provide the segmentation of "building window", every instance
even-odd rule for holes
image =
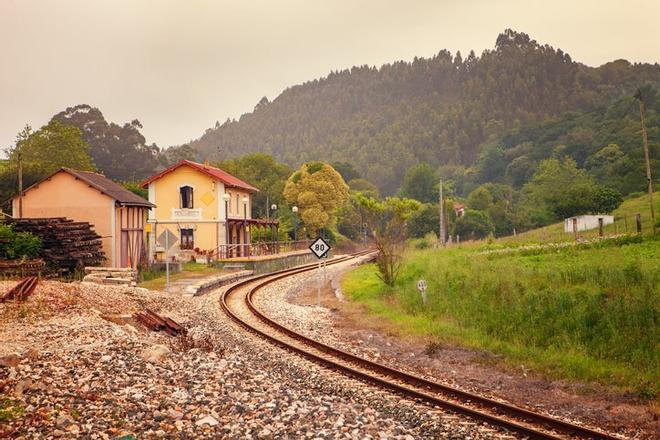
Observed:
[[[180,207],[182,208],[193,209],[193,188],[189,186],[184,186],[180,188]]]
[[[236,194],[236,212],[240,217],[240,194]]]
[[[181,243],[180,248],[183,249],[192,249],[194,248],[194,244],[193,229],[181,229],[180,232],[181,237],[180,241]]]

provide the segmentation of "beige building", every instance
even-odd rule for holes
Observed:
[[[148,189],[149,201],[157,207],[149,212],[149,254],[151,259],[160,260],[165,259],[165,247],[156,240],[167,228],[178,241],[166,254],[180,260],[188,260],[205,255],[211,255],[215,258],[223,258],[235,256],[248,256],[254,253],[251,237],[255,228],[277,228],[277,221],[254,220],[251,215],[253,194],[259,189],[218,168],[190,161],[183,160],[144,181],[141,186]]]
[[[136,268],[145,253],[144,244],[147,215],[148,211],[156,206],[102,175],[95,173],[63,168],[25,190],[22,202],[22,218],[64,217],[77,221],[90,223],[95,231],[102,237],[102,247],[106,257],[105,265],[113,267],[131,267]],[[19,200],[16,196],[12,201],[12,217],[19,218]]]

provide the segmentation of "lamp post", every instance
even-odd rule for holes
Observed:
[[[295,248],[295,243],[297,240],[297,218],[298,208],[297,206],[293,206],[292,209],[294,225],[294,246]]]
[[[247,205],[249,200],[247,196],[243,196],[242,200],[244,209],[244,225],[243,223],[244,229],[244,245],[246,245],[244,248],[244,255],[242,256],[248,256],[249,252],[248,242],[247,225]]]
[[[277,240],[275,226],[274,228],[272,224],[270,225],[273,253],[275,250],[275,244]],[[277,204],[273,204],[270,206],[270,210],[273,211],[273,218],[275,217],[275,213],[278,208]]]
[[[229,256],[229,245],[231,241],[229,233],[229,227],[228,220],[229,218],[228,203],[231,197],[228,193],[224,193],[222,197],[224,201],[225,205],[225,232],[226,236],[225,237],[225,257],[228,258]]]

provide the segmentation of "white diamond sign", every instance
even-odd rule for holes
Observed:
[[[319,259],[324,258],[331,249],[330,245],[326,242],[323,238],[319,237],[308,247]]]

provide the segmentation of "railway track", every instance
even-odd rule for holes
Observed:
[[[221,306],[226,314],[238,324],[272,343],[326,367],[357,379],[423,402],[494,425],[530,438],[546,439],[571,438],[616,439],[620,438],[603,432],[519,407],[503,402],[444,385],[385,365],[374,362],[307,337],[271,319],[256,307],[254,297],[260,289],[281,279],[316,269],[317,264],[309,264],[294,268],[250,278],[231,286],[221,297]],[[327,265],[339,264],[369,254],[373,251],[364,251],[351,255],[328,260]],[[237,294],[245,291],[245,295]]]

